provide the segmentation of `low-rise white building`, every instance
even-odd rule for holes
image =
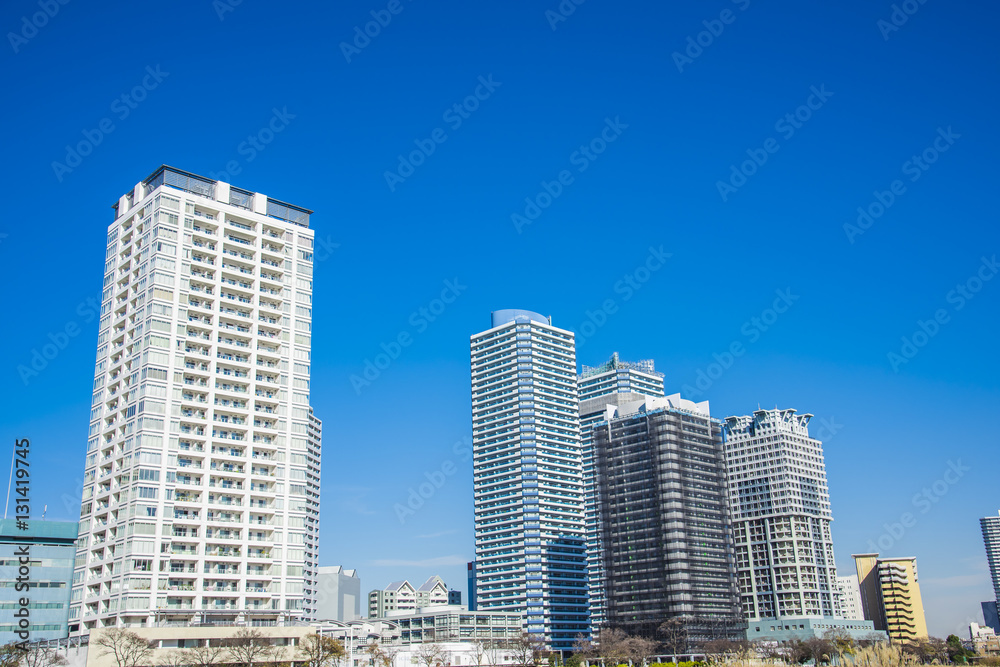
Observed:
[[[441,577],[436,575],[427,579],[419,588],[415,587],[406,580],[392,582],[382,590],[374,590],[369,593],[368,610],[368,618],[379,618],[396,613],[412,613],[421,607],[437,605],[447,605],[456,601],[455,595],[461,596],[458,591],[450,591]]]
[[[352,621],[362,617],[361,608],[361,581],[355,569],[346,569],[339,565],[318,567],[317,580],[317,602],[314,620],[321,621],[325,620]]]
[[[368,667],[371,662],[370,644],[377,642],[381,651],[392,657],[394,667],[412,667],[420,663],[420,655],[429,651],[436,651],[441,663],[454,667],[482,665],[508,665],[516,662],[511,646],[523,633],[523,617],[518,613],[482,611],[470,611],[462,605],[439,605],[419,608],[413,612],[403,613],[380,619],[364,619],[346,623],[326,622],[315,624],[317,633],[343,641],[348,658],[345,667]]]

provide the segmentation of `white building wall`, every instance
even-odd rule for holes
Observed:
[[[859,583],[857,575],[837,576],[837,586],[840,596],[841,612],[842,618],[849,620],[864,620],[864,616]]]
[[[190,623],[251,612],[274,623],[310,612],[317,557],[320,427],[309,406],[312,307],[313,231],[308,228],[308,212],[177,170],[159,171],[119,200],[115,219],[108,228],[104,283],[82,509],[70,619],[76,633],[115,624]],[[269,216],[243,208],[262,201]]]

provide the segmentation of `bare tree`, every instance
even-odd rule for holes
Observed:
[[[636,667],[645,667],[648,661],[656,652],[658,645],[656,641],[647,638],[636,636],[628,638],[625,643],[624,650],[627,657]]]
[[[804,664],[811,660],[813,660],[817,666],[824,662],[830,663],[830,654],[834,652],[834,644],[830,641],[817,637],[812,637],[805,640],[793,639],[786,644],[790,650],[790,656],[791,660],[800,664]]]
[[[840,662],[843,662],[844,655],[853,655],[855,648],[855,643],[852,637],[845,629],[839,628],[827,630],[822,637],[831,644],[831,649],[837,653]]]
[[[874,646],[886,642],[886,638],[883,634],[876,632],[871,632],[857,640],[857,648],[865,648]]]
[[[943,639],[935,637],[920,637],[903,645],[903,651],[915,656],[922,662],[926,664],[932,663],[937,664],[947,662],[947,646]]]
[[[339,640],[314,634],[310,634],[303,638],[298,650],[308,667],[333,667],[347,655],[343,643]]]
[[[748,650],[752,647],[751,641],[743,640],[739,640],[735,641],[723,638],[719,638],[705,642],[702,649],[706,654],[724,656],[731,655],[735,655]]]
[[[156,664],[160,667],[190,667],[192,664],[190,656],[187,651],[181,650],[172,651],[166,652],[157,657]]]
[[[610,661],[616,665],[620,664],[629,659],[628,653],[629,649],[628,644],[629,637],[624,631],[614,628],[603,628],[597,633],[596,648],[598,656],[604,661]]]
[[[688,647],[688,634],[686,625],[683,619],[679,617],[675,617],[667,620],[659,625],[657,632],[663,639],[663,643],[670,653],[675,656],[686,651]]]
[[[382,659],[381,667],[393,667],[396,656],[399,651],[398,647],[383,646],[381,651]]]
[[[24,667],[55,667],[68,664],[67,659],[59,653],[57,648],[37,644],[30,646],[24,657],[23,663]]]
[[[366,651],[369,655],[371,659],[373,667],[393,667],[393,666],[398,649],[379,645],[378,641],[372,640],[366,647]]]
[[[273,644],[270,638],[262,634],[258,629],[242,628],[234,635],[225,641],[226,651],[226,662],[232,663],[246,667],[252,667],[260,663],[275,662],[281,650]]]
[[[493,667],[497,661],[496,658],[496,651],[497,643],[491,639],[485,638],[473,638],[469,643],[473,649],[473,657],[477,667]]]
[[[99,631],[98,638],[90,643],[99,647],[99,655],[103,657],[111,655],[118,667],[135,667],[149,664],[154,644],[144,639],[135,632],[122,628],[110,628]]]
[[[211,640],[204,640],[205,643],[186,649],[189,660],[189,664],[195,667],[215,667],[221,663],[227,652],[227,648],[221,643],[217,642],[213,644]]]
[[[598,657],[599,653],[597,646],[592,640],[581,633],[576,636],[573,646],[573,655],[578,656],[580,659],[590,661]]]
[[[18,667],[21,663],[25,656],[26,651],[14,642],[10,642],[0,646],[0,667]]]
[[[543,642],[537,635],[523,631],[518,637],[509,640],[507,646],[511,652],[514,663],[517,667],[533,667],[537,664],[541,657],[544,646]]]
[[[433,667],[436,665],[441,665],[444,661],[447,653],[442,649],[440,645],[432,643],[424,643],[417,650],[415,656],[418,662],[426,667]]]

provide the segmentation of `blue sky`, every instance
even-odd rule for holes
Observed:
[[[556,21],[557,1],[465,3],[418,0],[266,4],[258,2],[51,4],[47,18],[37,2],[14,0],[0,8],[5,105],[5,201],[0,253],[9,280],[3,435],[32,438],[36,459],[34,498],[55,519],[77,514],[97,330],[86,299],[99,297],[105,232],[116,198],[163,163],[205,175],[229,172],[231,183],[313,209],[318,241],[312,402],[325,424],[321,561],[359,568],[365,589],[441,573],[451,586],[465,589],[465,562],[473,556],[471,466],[460,443],[470,435],[468,335],[487,328],[491,309],[518,307],[551,314],[554,324],[582,332],[579,363],[595,365],[617,350],[626,359],[654,358],[670,393],[690,385],[719,418],[775,405],[812,413],[827,423],[826,450],[839,570],[852,571],[851,557],[882,537],[886,555],[916,555],[932,635],[963,634],[991,592],[978,520],[1000,508],[998,438],[989,425],[998,400],[996,331],[1000,280],[984,280],[1000,247],[996,226],[997,8],[968,2],[916,1],[894,19],[892,2],[800,2],[612,3],[589,0]],[[356,389],[350,379],[404,331],[413,341],[368,385]],[[444,467],[454,471],[417,512],[400,519],[393,506]],[[17,368],[69,326],[63,350],[26,380]],[[345,49],[374,13],[386,23],[366,44]],[[421,315],[448,288],[459,295],[432,320]],[[654,272],[643,271],[651,250],[670,254]],[[423,145],[412,173],[399,162]],[[745,350],[729,364],[725,354],[736,342]],[[907,511],[913,518],[901,533],[893,527]],[[781,290],[785,313],[769,313]],[[873,214],[856,230],[859,206]],[[82,141],[84,157],[66,155]]]

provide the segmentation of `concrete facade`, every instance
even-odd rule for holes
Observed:
[[[346,569],[341,566],[323,566],[318,568],[317,585],[318,595],[315,616],[315,620],[353,621],[362,617],[362,604],[361,581],[355,569]]]
[[[70,631],[81,635],[105,626],[221,622],[287,622],[314,614],[318,550],[321,426],[310,406],[310,376],[314,232],[308,227],[311,211],[164,165],[118,199],[107,234],[104,279],[76,565],[70,612]]]

